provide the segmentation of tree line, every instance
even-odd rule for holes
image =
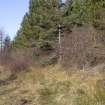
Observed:
[[[105,19],[105,12],[104,14],[105,6],[105,0],[66,0],[66,2],[62,4],[62,0],[29,0],[29,9],[25,14],[21,23],[20,29],[17,32],[15,39],[11,42],[12,46],[12,49],[16,50],[19,49],[34,49],[29,51],[32,51],[33,53],[32,57],[33,56],[46,55],[50,54],[48,51],[56,53],[58,49],[58,28],[59,24],[63,27],[62,31],[64,36],[66,37],[66,34],[70,34],[76,26],[77,27],[84,27],[84,25],[88,25],[93,27],[95,30],[97,34],[96,36],[95,34],[95,39],[98,43],[99,42],[104,45],[105,39],[104,41],[105,25],[104,21]],[[69,48],[73,49],[72,46]]]
[[[14,46],[17,47],[37,47],[42,49],[46,49],[48,47],[53,47],[54,44],[58,34],[58,32],[57,28],[59,24],[61,24],[66,27],[66,28],[69,32],[75,25],[79,26],[85,24],[92,24],[95,26],[99,23],[101,19],[100,19],[101,17],[97,12],[103,9],[104,9],[105,3],[105,1],[103,0],[67,0],[65,4],[66,5],[62,5],[62,1],[60,0],[30,0],[29,5],[29,11],[25,14],[20,28],[17,33],[17,35],[14,40]]]

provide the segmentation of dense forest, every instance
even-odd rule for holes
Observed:
[[[56,39],[58,32],[57,33],[57,28],[60,23],[62,25],[67,29],[63,31],[65,32],[68,31],[71,31],[73,27],[78,26],[82,26],[86,24],[92,25],[94,27],[99,29],[103,29],[104,28],[104,24],[102,20],[105,17],[103,16],[105,1],[103,0],[99,1],[95,0],[67,0],[65,4],[62,4],[61,0],[30,0],[29,5],[29,10],[25,15],[21,24],[21,26],[14,41],[15,45],[13,46],[18,47],[36,47],[41,48],[45,47],[46,43],[50,46]],[[97,26],[98,24],[98,28]],[[99,26],[100,25],[102,26]]]
[[[101,53],[96,55],[96,51],[99,53],[102,49],[102,53],[104,49],[103,47],[105,42],[104,37],[104,31],[105,25],[104,21],[105,17],[104,13],[105,7],[105,1],[103,0],[100,1],[96,0],[68,0],[64,3],[62,3],[62,0],[30,0],[29,5],[29,11],[25,14],[19,30],[18,31],[13,43],[14,48],[20,48],[28,49],[26,48],[34,49],[33,53],[35,54],[33,55],[43,55],[44,52],[48,52],[49,51],[48,55],[53,56],[49,58],[59,59],[59,50],[58,39],[59,41],[58,35],[59,31],[58,30],[58,26],[61,25],[61,32],[62,36],[61,40],[62,52],[62,62],[69,61],[69,64],[66,65],[68,65],[73,64],[82,67],[86,65],[91,66],[98,65],[96,64],[104,62],[105,56],[104,57]],[[74,33],[77,31],[77,34]],[[103,58],[102,59],[102,60],[99,59]],[[50,54],[53,53],[55,54]]]

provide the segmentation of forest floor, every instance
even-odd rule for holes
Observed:
[[[86,71],[80,70],[76,71],[70,70],[65,70],[57,65],[55,66],[51,66],[43,68],[31,68],[25,71],[23,71],[19,73],[16,75],[11,74],[11,72],[7,70],[6,72],[4,69],[5,68],[0,67],[0,105],[105,105],[105,74],[103,71],[102,73],[96,72]]]

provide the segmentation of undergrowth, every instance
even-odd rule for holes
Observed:
[[[105,105],[105,77],[104,73],[85,71],[81,70],[73,72],[64,70],[57,66],[53,67],[49,66],[51,67],[41,68],[30,68],[30,70],[26,72],[27,71],[23,71],[18,74],[16,79],[8,84],[4,85],[0,85],[0,105]],[[1,76],[3,74],[1,73],[0,73]]]

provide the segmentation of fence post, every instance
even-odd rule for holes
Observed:
[[[59,32],[59,64],[61,64],[62,60],[62,46],[61,37],[61,33],[62,29],[61,31],[62,28],[60,24],[59,23],[59,28],[58,26]]]

